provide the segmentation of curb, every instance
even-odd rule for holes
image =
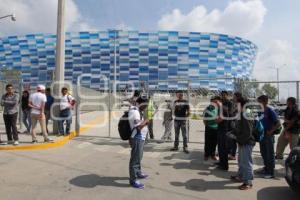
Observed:
[[[12,150],[43,150],[47,149],[60,147],[63,146],[69,141],[75,137],[76,137],[76,132],[71,130],[70,135],[64,137],[52,143],[48,143],[34,144],[29,145],[11,146],[0,146],[0,151],[3,150],[11,151]],[[91,121],[86,125],[80,128],[80,133],[81,133],[85,132],[91,128],[95,125],[102,122],[105,118],[104,117],[106,116],[101,116],[96,118]]]

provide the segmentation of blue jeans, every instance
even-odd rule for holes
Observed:
[[[183,140],[183,147],[186,148],[188,147],[187,142],[187,121],[185,120],[174,120],[175,137],[174,146],[174,147],[178,148],[179,144],[179,139],[180,129],[182,134]]]
[[[238,164],[239,168],[238,175],[245,184],[252,185],[252,181],[254,176],[253,173],[253,165],[252,154],[253,146],[251,145],[239,145],[238,152],[239,150],[238,159]]]
[[[30,133],[31,127],[31,113],[30,109],[25,109],[27,110],[23,110],[22,113],[22,121],[26,128],[28,132],[29,133]]]
[[[144,145],[145,141],[140,139],[132,138],[130,139],[131,151],[131,156],[129,165],[130,183],[132,183],[136,181],[139,175],[140,176],[142,174],[141,169],[141,161],[143,157],[143,153]]]
[[[274,175],[275,163],[275,159],[274,146],[275,140],[274,136],[269,136],[265,135],[263,139],[260,143],[260,151],[263,159],[264,165],[265,166],[264,169],[266,174],[270,175]]]
[[[71,110],[69,109],[64,109],[66,110],[61,110],[60,113],[59,117],[62,118],[59,121],[59,134],[69,134],[70,132],[70,128],[72,121],[72,117]],[[66,128],[64,131],[64,122],[66,122]]]

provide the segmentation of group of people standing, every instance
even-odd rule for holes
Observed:
[[[232,100],[229,97],[228,92],[223,91],[220,96],[216,96],[211,99],[211,104],[206,109],[204,113],[205,135],[205,146],[204,159],[207,160],[211,159],[215,161],[219,160],[216,164],[218,169],[227,171],[229,168],[228,159],[232,157],[232,149],[235,149],[234,145],[238,145],[238,163],[239,169],[237,175],[230,178],[235,182],[241,182],[240,190],[247,190],[252,188],[254,175],[252,154],[253,148],[257,142],[259,142],[261,155],[264,163],[264,167],[255,173],[267,179],[275,178],[275,159],[283,159],[283,152],[288,143],[292,149],[298,144],[300,129],[300,117],[295,98],[291,97],[287,99],[287,106],[284,117],[283,125],[274,109],[268,105],[269,101],[268,96],[264,95],[257,98],[257,102],[261,106],[261,110],[255,114],[248,101],[241,93],[234,93]],[[277,149],[275,154],[275,136],[281,129],[281,125],[284,127],[278,140]],[[257,140],[257,132],[262,132],[261,137]],[[216,149],[219,151],[216,155]]]
[[[8,144],[19,145],[19,140],[17,126],[18,113],[19,109],[19,105],[21,102],[22,117],[22,121],[26,129],[23,133],[31,133],[32,139],[32,143],[38,143],[37,139],[36,128],[38,122],[40,125],[42,134],[44,138],[44,142],[51,142],[54,140],[48,137],[49,132],[48,127],[49,120],[52,119],[51,110],[54,103],[54,99],[49,88],[46,89],[44,85],[38,85],[35,93],[31,94],[26,90],[23,91],[21,99],[20,99],[18,94],[15,92],[12,84],[8,84],[6,87],[6,93],[2,96],[1,101],[1,106],[3,106],[3,119],[4,119],[7,137],[7,142],[0,141],[2,145]],[[58,121],[58,136],[63,135],[68,135],[70,132],[70,128],[72,121],[72,115],[71,111],[76,103],[75,99],[69,94],[68,89],[65,87],[61,89],[62,95],[59,102],[60,111],[59,114],[60,119]],[[66,127],[64,130],[64,123],[66,120]]]

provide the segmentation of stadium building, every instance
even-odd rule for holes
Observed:
[[[213,90],[228,89],[228,83],[226,79],[217,79],[221,77],[250,78],[257,51],[256,45],[249,41],[242,38],[228,35],[212,33],[186,32],[165,31],[153,32],[123,31],[112,31],[66,33],[65,49],[65,80],[77,83],[78,76],[83,75],[82,82],[90,88],[99,89],[103,88],[103,82],[99,76],[114,80],[114,62],[116,58],[116,80],[123,82],[132,81],[136,83],[141,82],[149,83],[149,87],[162,90],[171,89],[183,89],[187,85],[181,80],[189,81],[192,88],[205,88]],[[22,79],[25,84],[48,83],[52,82],[55,65],[55,56],[56,34],[29,34],[24,36],[10,36],[0,38],[0,67],[18,70],[22,72]]]

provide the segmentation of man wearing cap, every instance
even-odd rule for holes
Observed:
[[[38,85],[37,88],[37,92],[31,95],[29,99],[29,105],[32,109],[31,110],[31,117],[32,127],[31,131],[32,137],[32,143],[36,143],[39,141],[37,141],[35,129],[38,121],[39,121],[44,139],[44,142],[49,142],[53,141],[52,139],[48,138],[48,135],[46,129],[46,121],[44,112],[45,108],[45,104],[47,100],[46,98],[45,91],[45,86],[43,85]]]

